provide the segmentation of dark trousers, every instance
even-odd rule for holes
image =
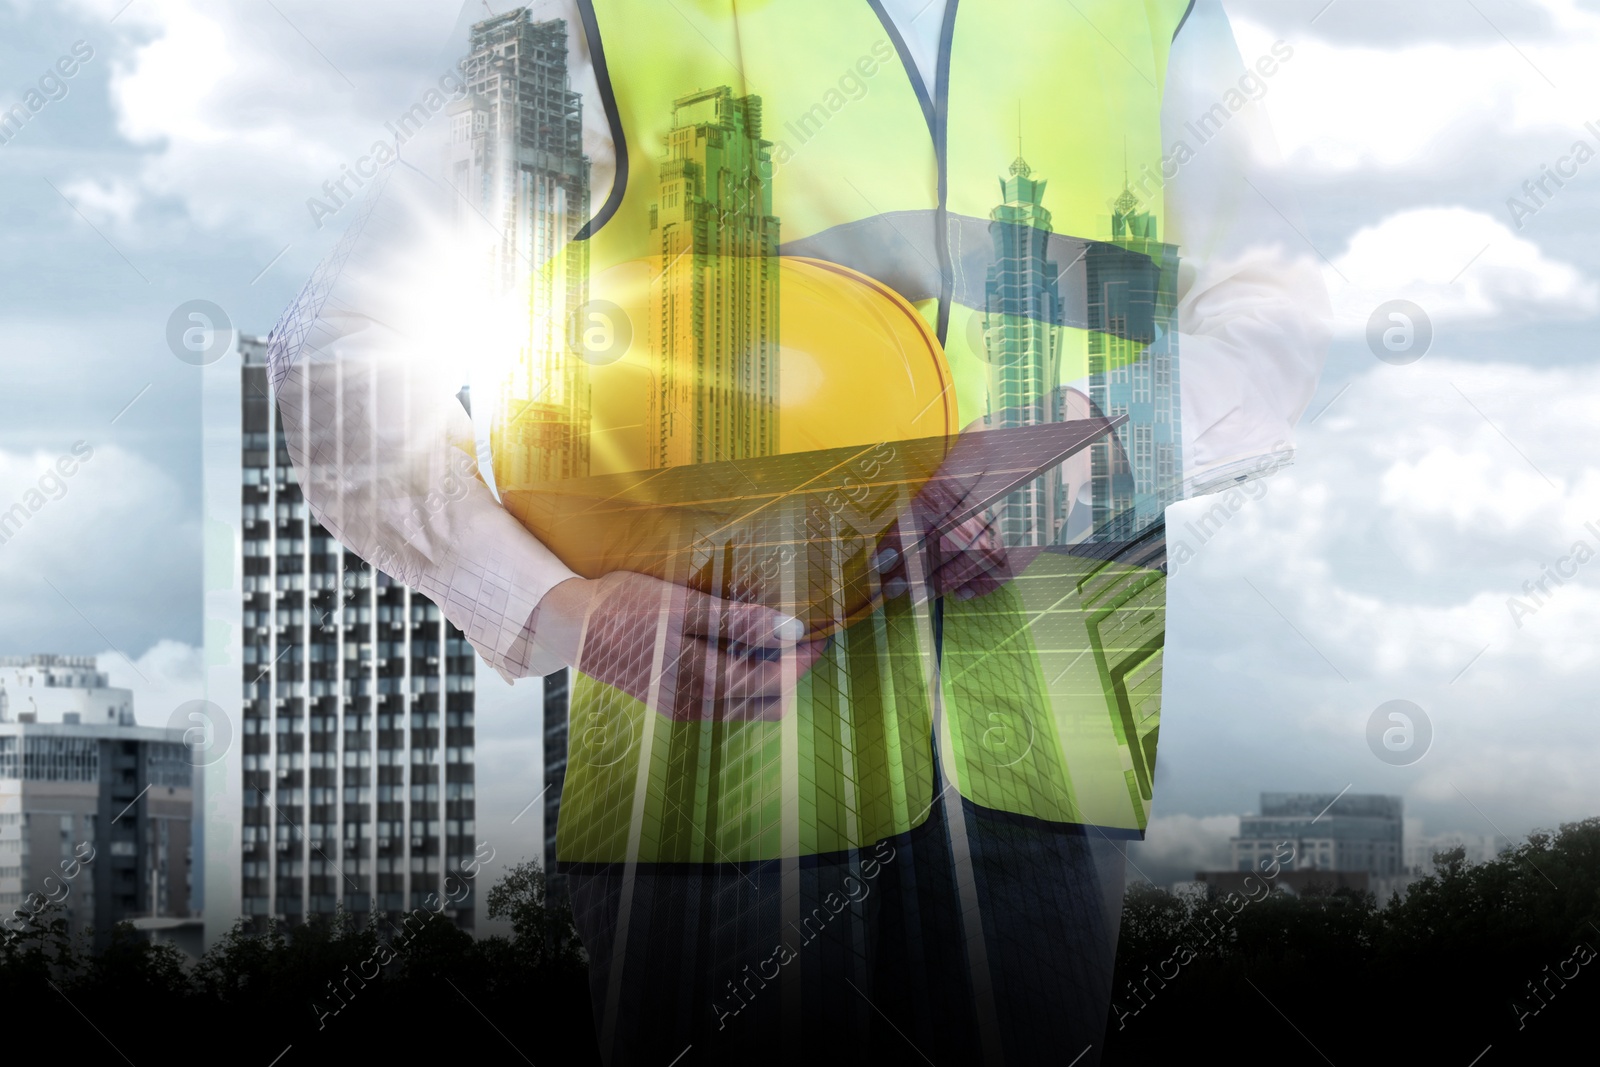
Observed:
[[[977,809],[948,789],[921,827],[870,847],[839,855],[755,864],[587,866],[567,871],[576,924],[590,957],[590,981],[601,1051],[611,1065],[869,1063],[1094,1065],[1098,1060],[1107,1017],[1124,873],[1123,848],[1092,829],[1062,828]]]

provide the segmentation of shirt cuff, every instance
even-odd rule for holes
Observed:
[[[487,488],[475,482],[468,497],[454,505],[461,510],[451,523],[455,533],[448,555],[429,568],[421,584],[423,592],[435,599],[446,618],[460,629],[489,666],[509,682],[533,674],[549,674],[567,665],[535,642],[534,631],[536,607],[550,589],[571,578],[578,577],[495,501]]]

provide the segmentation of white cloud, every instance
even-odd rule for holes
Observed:
[[[8,602],[26,608],[0,616],[0,647],[38,651],[73,651],[116,646],[132,656],[169,635],[173,598],[199,594],[199,535],[180,485],[171,473],[121,446],[84,442],[89,458],[68,451],[0,452],[0,513],[10,517],[0,549],[0,587],[6,590]]]
[[[1227,766],[1252,786],[1289,768],[1306,788],[1402,793],[1436,826],[1488,826],[1456,787],[1509,834],[1600,812],[1600,790],[1586,769],[1600,758],[1600,726],[1589,712],[1600,677],[1600,535],[1585,524],[1600,526],[1600,458],[1592,448],[1600,366],[1463,363],[1432,355],[1407,368],[1371,362],[1315,424],[1301,427],[1298,460],[1200,544],[1188,527],[1206,501],[1186,502],[1169,515],[1169,539],[1199,544],[1195,557],[1179,572],[1169,626],[1169,672],[1163,738],[1176,767]],[[1395,768],[1378,761],[1368,747],[1366,725],[1376,706],[1394,697],[1417,701],[1433,722],[1433,747],[1415,767]],[[1597,555],[1581,566],[1567,557],[1580,539]],[[1535,608],[1514,618],[1507,604],[1513,596]],[[1536,603],[1523,586],[1544,581]],[[1213,799],[1184,804],[1217,811]],[[1559,564],[1566,577],[1546,577]]]
[[[144,150],[114,196],[91,197],[79,206],[95,219],[126,226],[132,213],[159,204],[178,204],[188,221],[209,229],[245,230],[277,238],[315,231],[304,202],[379,139],[394,140],[383,128],[443,71],[454,27],[463,5],[449,0],[415,0],[387,5],[381,18],[365,6],[302,3],[216,5],[194,0],[141,0],[122,13],[112,31],[123,38],[101,49],[111,67],[110,98],[121,137]],[[117,9],[99,0],[80,0],[79,6],[104,19]],[[137,196],[138,209],[129,209],[128,196]]]
[[[76,208],[95,222],[109,224],[125,231],[132,227],[141,196],[139,190],[127,180],[119,178],[102,181],[92,177],[67,182],[62,192]]]
[[[1417,41],[1416,34],[1394,34],[1392,40],[1409,42],[1398,47],[1344,43],[1261,23],[1245,15],[1234,17],[1235,33],[1244,55],[1257,55],[1282,36],[1295,48],[1294,61],[1283,65],[1265,102],[1287,161],[1312,176],[1390,171],[1436,177],[1441,169],[1484,159],[1488,147],[1513,135],[1551,136],[1553,147],[1565,148],[1570,135],[1582,134],[1584,122],[1600,118],[1589,102],[1600,96],[1600,69],[1593,61],[1600,20],[1568,12],[1561,33],[1512,45],[1496,34],[1468,41]],[[1457,17],[1478,18],[1469,8]],[[1378,11],[1364,17],[1385,20]]]
[[[107,650],[98,655],[99,667],[109,675],[111,685],[132,689],[134,714],[142,726],[169,726],[173,712],[186,702],[204,699],[203,649],[178,641],[163,638],[130,663],[117,651]]]
[[[1589,316],[1600,308],[1600,286],[1572,265],[1546,256],[1537,244],[1516,235],[1505,223],[1484,213],[1460,207],[1429,207],[1399,211],[1357,231],[1333,262],[1336,271],[1327,276],[1334,303],[1336,329],[1346,334],[1364,335],[1376,307],[1390,300],[1407,299],[1420,306],[1435,324],[1483,320],[1495,326]]]
[[[1419,767],[1422,771],[1412,793],[1418,801],[1460,808],[1460,823],[1474,833],[1503,832],[1518,840],[1534,827],[1554,829],[1558,824],[1600,814],[1590,772],[1600,739],[1594,729],[1586,727],[1566,732],[1557,745],[1483,743],[1484,738],[1497,732],[1488,715],[1450,717],[1436,714],[1437,761],[1431,754]],[[1535,733],[1549,713],[1538,703],[1524,709],[1520,733]],[[1536,807],[1540,811],[1518,823],[1512,813]]]
[[[1159,885],[1192,878],[1196,871],[1229,869],[1231,865],[1230,838],[1238,835],[1240,823],[1239,815],[1212,815],[1199,817],[1186,814],[1152,816],[1144,841],[1130,844],[1128,850],[1130,883],[1145,876]]]
[[[1414,460],[1398,459],[1380,476],[1378,501],[1399,516],[1447,519],[1462,534],[1474,526],[1511,530],[1526,529],[1530,521],[1547,522],[1561,517],[1562,500],[1554,498],[1549,484],[1531,466],[1502,466],[1492,442],[1479,440],[1469,448],[1456,442],[1435,445]],[[1593,499],[1593,482],[1584,489],[1584,496]]]
[[[1510,654],[1516,629],[1504,602],[1582,537],[1600,552],[1600,539],[1584,524],[1600,521],[1600,458],[1572,444],[1592,437],[1592,398],[1600,388],[1600,369],[1578,366],[1534,369],[1427,358],[1412,367],[1377,365],[1355,379],[1327,416],[1303,431],[1297,466],[1269,481],[1259,500],[1245,505],[1202,546],[1190,525],[1209,501],[1186,502],[1173,511],[1171,536],[1198,549],[1190,571],[1250,578],[1292,618],[1311,621],[1312,642],[1350,674],[1366,666],[1387,674],[1452,672],[1487,641]],[[1514,653],[1517,668],[1565,672],[1594,661],[1594,653],[1553,636]],[[1561,586],[1562,610],[1579,630],[1600,622],[1599,565]]]
[[[1482,15],[1472,12],[1459,0],[1407,0],[1401,4],[1384,3],[1379,0],[1346,0],[1332,5],[1326,0],[1224,0],[1229,13],[1273,26],[1279,33],[1309,34],[1335,42],[1356,43],[1391,49],[1408,48],[1425,41],[1461,43],[1499,41],[1501,32],[1516,40],[1553,39],[1567,33],[1592,29],[1598,20],[1578,7],[1591,0],[1475,0]]]

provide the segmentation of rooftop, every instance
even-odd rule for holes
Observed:
[[[86,668],[93,669],[97,667],[97,658],[93,656],[74,656],[40,653],[17,656],[0,656],[0,668],[45,667]]]
[[[96,656],[34,655],[0,657],[0,724],[23,723],[49,723],[74,728],[91,725],[98,728],[135,726],[131,690],[111,686],[109,676],[99,669]]]
[[[1330,793],[1279,793],[1263,792],[1261,796],[1260,817],[1319,817],[1323,815],[1351,817],[1367,817],[1397,819],[1402,818],[1403,802],[1402,797],[1376,794]]]

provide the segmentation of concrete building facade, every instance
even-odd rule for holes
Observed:
[[[181,729],[138,726],[129,689],[112,687],[92,656],[37,655],[0,658],[0,904],[13,931],[25,925],[16,911],[31,912],[40,898],[57,903],[73,937],[92,927],[97,947],[107,943],[113,926],[124,921],[189,918],[193,885],[194,771]]]
[[[271,916],[290,925],[345,909],[362,921],[374,908],[392,914],[422,906],[432,893],[444,897],[444,875],[472,858],[476,842],[474,728],[476,654],[461,632],[442,617],[436,604],[372,567],[334,540],[308,511],[268,387],[266,345],[260,338],[240,338],[240,627],[239,910],[258,927]],[[444,912],[462,928],[473,928],[476,898],[470,895]]]

